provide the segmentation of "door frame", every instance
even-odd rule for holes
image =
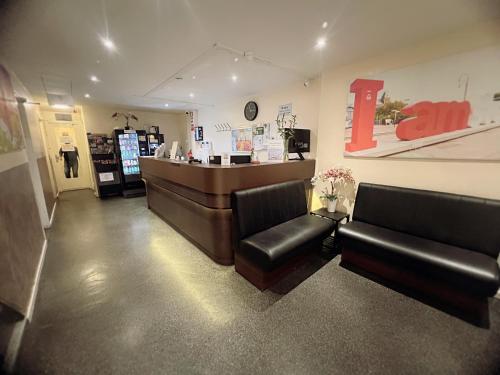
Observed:
[[[57,195],[63,191],[57,181],[55,167],[50,156],[48,147],[49,143],[47,139],[47,128],[48,124],[53,123],[64,125],[76,124],[81,125],[75,128],[75,132],[79,131],[84,143],[79,150],[79,158],[81,164],[85,163],[89,172],[89,185],[78,189],[91,189],[95,191],[95,182],[93,174],[93,167],[90,160],[89,149],[85,124],[82,115],[82,111],[80,107],[76,107],[66,110],[56,109],[46,106],[41,106],[40,111],[41,119],[40,123],[44,147],[48,160],[53,184],[56,186]],[[56,114],[62,114],[71,115],[71,121],[63,121],[56,119]]]

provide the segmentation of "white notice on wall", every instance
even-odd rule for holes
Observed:
[[[279,112],[278,110],[279,115],[283,115],[283,114],[287,115],[292,113],[292,103],[288,103],[279,106]]]
[[[270,140],[268,146],[268,160],[271,161],[282,160],[284,147],[283,142],[283,140]]]

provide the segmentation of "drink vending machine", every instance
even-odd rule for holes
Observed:
[[[113,136],[116,150],[116,154],[119,159],[121,178],[122,176],[123,195],[125,198],[145,195],[145,188],[144,183],[141,178],[141,173],[139,163],[139,156],[149,156],[147,135],[145,130],[121,129],[114,129]]]

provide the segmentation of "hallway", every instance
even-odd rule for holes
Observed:
[[[397,373],[403,370],[412,373],[493,373],[498,365],[498,346],[500,342],[500,300],[493,300],[490,307],[491,329],[479,328],[337,266],[338,256],[288,293],[299,273],[302,277],[320,268],[325,261],[319,259],[266,292],[260,292],[236,273],[233,267],[219,266],[145,207],[145,198],[99,200],[89,191],[65,192],[59,199],[55,222],[49,233],[49,244],[32,323],[27,326],[17,364],[17,374],[157,374],[184,373],[193,374],[250,373],[364,373],[368,362],[373,373]],[[399,346],[400,354],[394,355],[394,346]]]
[[[183,361],[205,367],[199,357],[205,351],[191,350],[195,344],[206,346],[206,339],[223,335],[224,327],[252,312],[265,309],[281,296],[271,292],[261,293],[235,273],[232,267],[219,266],[211,261],[199,250],[146,208],[146,198],[100,200],[95,198],[90,190],[63,193],[59,200],[55,222],[49,233],[49,243],[32,324],[28,325],[18,361],[20,373],[93,373],[125,372],[146,373],[155,369],[180,365],[169,360],[169,355],[183,352]]]

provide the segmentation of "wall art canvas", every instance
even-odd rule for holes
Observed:
[[[405,158],[500,161],[500,45],[458,54],[398,69],[356,79],[351,84],[347,107],[345,130],[345,156],[352,157],[385,158]]]
[[[23,148],[23,139],[20,119],[13,87],[8,71],[0,64],[0,154],[6,153],[19,150]]]
[[[232,139],[232,152],[250,152],[252,149],[252,128],[242,128],[240,129],[234,129],[231,131]]]

